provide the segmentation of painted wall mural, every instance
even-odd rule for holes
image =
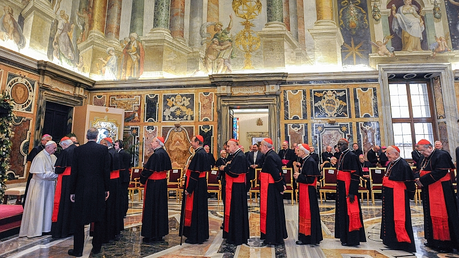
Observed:
[[[19,111],[29,113],[33,113],[33,100],[35,95],[34,93],[35,85],[35,81],[31,80],[19,75],[15,74],[9,73],[7,79],[7,86],[6,90],[13,100],[14,107],[12,108],[16,111]]]
[[[324,150],[326,146],[335,146],[341,138],[349,139],[352,138],[352,123],[348,122],[349,123],[328,124],[318,123],[313,125],[314,134],[313,145],[318,146],[319,150]]]
[[[188,159],[191,155],[191,146],[190,141],[194,134],[194,128],[191,126],[181,126],[180,125],[173,127],[162,127],[163,135],[165,135],[165,147],[171,159],[172,165],[175,168],[184,168],[186,163]]]
[[[141,101],[141,97],[139,96],[125,95],[116,95],[114,96],[110,96],[109,102],[109,106],[111,107],[124,109],[125,111],[125,115],[124,120],[125,123],[134,122],[140,122],[140,118],[141,114],[140,111]]]
[[[349,96],[347,88],[342,90],[311,90],[311,97],[313,100],[313,105],[312,109],[314,118],[341,118],[350,117],[349,108]]]
[[[159,95],[157,94],[146,94],[145,97],[145,110],[144,121],[147,122],[158,122]]]
[[[354,91],[354,95],[356,100],[355,103],[355,115],[357,118],[368,117],[379,117],[378,111],[377,90],[376,88],[355,88]]]
[[[199,95],[199,121],[212,121],[214,120],[213,116],[214,110],[214,93],[210,92],[200,92]]]
[[[284,95],[284,119],[289,120],[294,120],[305,119],[307,116],[306,93],[306,91],[302,90],[285,90],[287,91],[283,91]]]
[[[156,126],[144,126],[143,129],[143,141],[142,143],[143,163],[147,162],[149,157],[153,154],[153,150],[151,148],[151,143],[154,138],[160,135],[158,132],[158,127]]]
[[[285,128],[285,135],[283,139],[291,143],[308,143],[308,124],[284,124]]]
[[[342,48],[342,59],[343,65],[369,64],[368,56],[371,51],[370,38],[370,32],[368,20],[367,0],[338,0],[338,14],[339,24],[344,41]]]
[[[131,155],[132,167],[138,167],[139,165],[139,152],[140,148],[139,147],[140,144],[139,139],[139,126],[125,126],[123,132],[123,137],[124,149],[128,151]]]
[[[357,134],[359,138],[360,145],[364,153],[368,152],[373,145],[381,145],[380,130],[379,122],[358,122],[357,125]]]
[[[246,71],[284,71],[290,68],[306,70],[318,63],[325,65],[338,65],[344,68],[365,69],[376,68],[370,57],[393,57],[397,55],[406,56],[409,61],[425,61],[417,55],[409,55],[413,50],[433,55],[426,57],[430,59],[457,49],[459,44],[458,13],[459,4],[457,0],[439,1],[407,0],[390,0],[371,2],[367,0],[337,0],[330,12],[336,14],[335,23],[341,34],[336,36],[337,43],[342,37],[345,43],[336,45],[338,50],[333,58],[315,46],[317,39],[326,36],[325,32],[313,36],[311,32],[315,27],[317,13],[315,0],[303,0],[283,3],[263,0],[255,1],[234,1],[206,2],[208,6],[181,6],[145,5],[146,1],[114,2],[99,2],[84,0],[44,1],[42,5],[36,1],[12,0],[0,3],[0,45],[40,60],[50,61],[96,80],[123,80],[161,78],[168,76],[186,77]],[[290,35],[287,41],[262,36],[271,25],[271,21],[282,22],[286,27],[280,26],[271,32],[281,35]],[[160,33],[167,33],[167,37],[162,37]],[[304,17],[313,17],[310,22]],[[154,29],[166,29],[161,32]]]
[[[194,121],[194,94],[163,94],[163,121]]]

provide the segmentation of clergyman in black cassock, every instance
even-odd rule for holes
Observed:
[[[54,201],[54,206],[52,218],[52,227],[51,232],[53,238],[61,238],[66,237],[74,233],[74,224],[72,221],[72,216],[73,204],[70,200],[70,179],[72,162],[75,148],[77,148],[68,137],[61,138],[60,144],[63,149],[56,161],[55,166],[55,172],[58,176]]]
[[[263,245],[279,245],[284,243],[284,239],[288,238],[286,226],[285,214],[283,200],[283,193],[285,190],[285,184],[281,176],[282,170],[282,162],[279,156],[272,148],[272,140],[269,138],[265,138],[261,144],[261,151],[265,156],[260,176],[261,189],[260,190],[260,223],[261,239],[264,239]]]
[[[145,165],[141,174],[141,183],[145,184],[145,189],[142,219],[142,227],[141,234],[144,238],[144,242],[153,241],[161,241],[163,237],[169,233],[168,204],[167,177],[167,172],[172,169],[170,157],[164,148],[164,137],[155,137],[151,143],[151,146],[154,151]]]
[[[74,240],[74,249],[70,249],[68,253],[74,256],[81,256],[83,251],[84,239],[84,225],[94,222],[94,233],[92,242],[93,246],[92,252],[96,253],[100,252],[102,241],[102,233],[101,222],[104,218],[105,208],[105,201],[109,195],[110,171],[109,156],[107,147],[96,143],[98,132],[97,128],[89,128],[87,134],[88,143],[80,146],[74,150],[74,157],[72,162],[71,177],[71,200],[74,201],[73,217],[73,221],[75,225]]]
[[[408,252],[414,252],[416,251],[411,220],[410,203],[410,199],[413,199],[415,191],[414,175],[409,164],[404,159],[400,157],[400,149],[396,146],[389,146],[386,151],[386,155],[389,161],[383,181],[382,204],[382,219],[380,237],[385,245],[392,249],[404,250]]]
[[[288,143],[289,145],[288,141],[284,141],[282,144],[282,148],[279,150],[278,154],[281,159],[282,165],[287,167],[292,168],[293,166],[293,162],[296,161],[296,157],[295,152],[294,150],[289,148]]]
[[[200,135],[196,135],[191,141],[191,145],[196,150],[190,162],[186,172],[185,187],[185,193],[183,197],[181,216],[183,216],[183,231],[184,232],[178,232],[188,238],[184,242],[192,244],[201,244],[209,238],[209,224],[208,213],[207,190],[206,175],[211,169],[207,154],[202,146],[203,142],[203,137]],[[180,230],[181,231],[182,224]]]
[[[361,209],[358,196],[358,191],[360,180],[362,173],[358,158],[348,147],[348,141],[345,139],[340,139],[338,145],[340,149],[341,155],[338,161],[337,188],[335,223],[335,238],[339,238],[343,246],[355,246],[360,244],[360,242],[366,242],[364,227]]]
[[[257,168],[261,168],[263,163],[263,155],[259,149],[258,145],[255,143],[252,147],[252,151],[251,151],[247,154],[247,158],[249,166],[247,175],[246,176],[246,191],[250,190],[251,184],[251,180],[255,180],[255,169]]]
[[[127,213],[129,204],[128,189],[129,184],[130,180],[131,155],[123,149],[123,143],[121,140],[117,140],[114,145],[115,149],[118,153],[120,158],[120,166],[121,166],[120,170],[121,192],[123,203],[122,207],[122,211],[123,217],[125,217]]]
[[[121,184],[119,175],[120,165],[120,160],[118,152],[113,148],[113,143],[111,138],[103,138],[100,143],[103,145],[107,146],[109,154],[110,160],[109,162],[110,166],[110,189],[109,187],[110,195],[108,199],[107,198],[105,213],[105,218],[103,222],[104,231],[103,242],[106,243],[112,240],[118,240],[120,231],[124,229],[124,216],[122,213],[122,201]]]
[[[310,147],[306,144],[298,144],[298,156],[301,158],[302,162],[298,162],[298,166],[294,166],[295,172],[294,176],[299,184],[299,196],[298,237],[296,244],[300,245],[305,244],[319,244],[323,238],[321,226],[320,215],[316,190],[317,180],[320,175],[317,163],[310,154]]]
[[[246,175],[248,168],[248,164],[246,156],[240,149],[236,140],[232,139],[228,141],[228,143],[230,152],[233,157],[231,162],[224,167],[224,169],[226,176],[226,192],[225,199],[226,197],[224,212],[224,221],[223,236],[229,244],[233,244],[238,245],[243,244],[247,244],[247,240],[250,238],[249,231],[248,211],[246,185]]]
[[[422,200],[424,216],[424,233],[427,240],[426,245],[442,252],[452,252],[453,248],[459,249],[459,220],[456,200],[453,187],[452,187],[450,170],[454,169],[454,165],[448,152],[442,150],[434,149],[431,143],[427,140],[423,139],[418,142],[418,150],[424,156],[419,165],[420,175],[415,175],[417,184],[422,187]]]

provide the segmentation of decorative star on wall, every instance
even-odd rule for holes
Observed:
[[[344,43],[344,47],[347,49],[343,50],[343,52],[348,52],[344,59],[345,60],[352,55],[353,57],[353,64],[356,65],[356,56],[357,54],[360,58],[364,58],[362,54],[360,53],[364,51],[365,50],[360,49],[364,41],[361,41],[356,47],[354,44],[354,40],[352,36],[351,41],[351,45],[349,45],[346,43]]]

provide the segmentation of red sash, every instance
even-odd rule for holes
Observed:
[[[235,178],[228,176],[226,178],[226,182],[225,189],[226,187],[225,206],[225,212],[224,223],[225,229],[224,227],[225,232],[229,232],[229,221],[231,205],[232,189],[233,183],[245,183],[246,175],[247,174],[240,174],[239,176]]]
[[[354,202],[350,203],[350,198],[346,198],[347,206],[347,211],[349,218],[349,232],[356,231],[354,230],[358,230],[363,227],[362,226],[360,218],[360,211],[358,203],[358,199],[356,195],[354,197]],[[354,171],[349,172],[338,170],[337,176],[337,180],[343,181],[345,183],[345,187],[346,195],[347,197],[349,195],[349,191],[351,180],[351,173],[356,172]]]
[[[162,171],[160,172],[155,172],[150,175],[148,179],[149,180],[159,180],[166,179],[167,177],[167,171]]]
[[[394,215],[393,213],[394,219],[395,231],[398,242],[404,242],[411,243],[411,241],[406,230],[405,224],[406,220],[405,207],[405,194],[406,186],[404,182],[390,180],[386,175],[383,179],[383,186],[389,188],[393,189],[393,207]]]
[[[190,194],[189,194],[184,198],[186,198],[185,217],[184,222],[185,220],[185,226],[191,226],[192,215],[194,200],[194,192]],[[188,169],[186,173],[186,179],[187,177],[186,186],[185,190],[188,186],[189,182],[192,171]],[[198,172],[199,174],[199,178],[205,178],[206,176],[206,172]]]
[[[282,159],[281,161],[284,166],[287,165],[287,163],[290,161],[286,159]]]
[[[299,211],[299,233],[300,233],[306,236],[310,236],[311,234],[311,216],[310,203],[308,187],[310,186],[314,186],[315,187],[317,183],[317,178],[315,178],[314,182],[310,184],[300,183],[299,184],[299,194],[300,198]]]
[[[443,189],[442,182],[449,181],[451,180],[451,176],[449,172],[446,175],[436,182],[431,184],[427,186],[429,191],[429,196],[430,214],[432,222],[433,239],[443,241],[447,241],[451,240],[448,221],[448,215],[445,202]],[[421,177],[430,173],[431,171],[420,170],[420,175]]]
[[[54,200],[54,204],[52,218],[52,222],[57,222],[59,209],[60,201],[61,197],[62,185],[63,176],[67,176],[71,174],[71,167],[66,167],[66,168],[63,173],[59,174],[58,177],[55,193]]]
[[[115,179],[119,178],[119,170],[113,170],[115,171],[111,171],[110,174],[110,179]]]
[[[275,182],[270,173],[267,173],[262,171],[260,174],[260,185],[261,183],[260,192],[260,231],[265,234],[266,234],[266,228],[267,208],[267,199],[269,183],[270,184],[276,183]]]

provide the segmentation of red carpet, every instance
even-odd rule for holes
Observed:
[[[10,236],[16,234],[18,235],[21,222],[23,212],[23,208],[22,205],[1,205],[0,203],[0,239],[2,239]]]

